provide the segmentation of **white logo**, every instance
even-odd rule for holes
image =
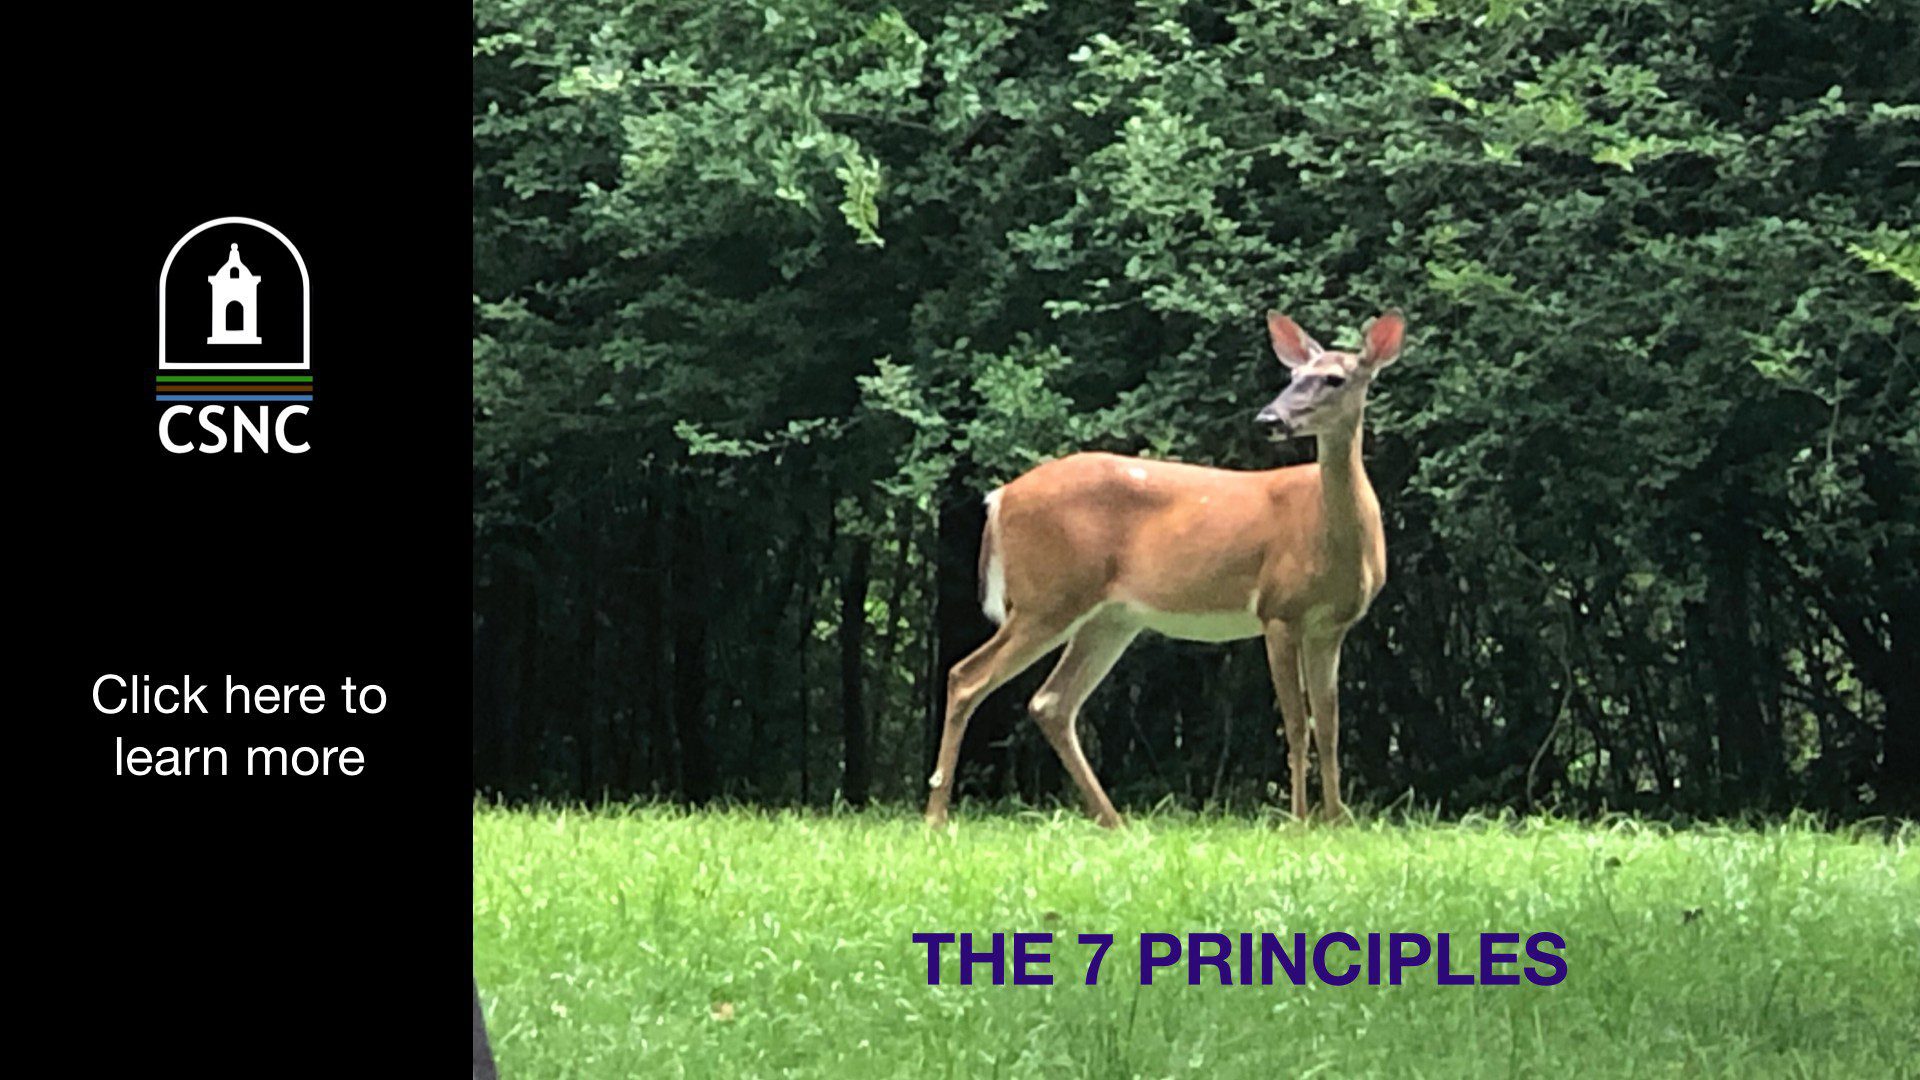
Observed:
[[[183,235],[165,256],[158,283],[159,361],[153,377],[153,399],[160,408],[156,432],[162,448],[169,454],[302,454],[309,451],[312,400],[310,279],[305,261],[286,235],[261,220],[224,216],[200,224]],[[177,280],[171,275],[177,260],[182,270]]]
[[[206,343],[221,345],[256,345],[262,342],[256,331],[257,286],[262,279],[249,271],[241,261],[237,242],[230,245],[229,258],[216,273],[208,277],[212,292],[211,331]]]
[[[267,223],[245,217],[223,217],[204,222],[186,233],[174,245],[164,261],[159,280],[159,368],[165,371],[224,369],[231,364],[199,362],[193,357],[170,361],[167,352],[167,324],[172,290],[181,289],[180,302],[196,309],[203,300],[189,293],[187,284],[172,282],[170,276],[176,256],[193,237],[216,226],[246,225],[283,245],[299,271],[299,312],[271,312],[274,327],[300,326],[298,362],[247,362],[244,368],[255,371],[280,370],[310,370],[310,284],[305,261],[286,235]],[[240,261],[237,244],[232,244],[226,264],[207,279],[211,293],[211,321],[207,345],[260,345],[257,285],[264,279],[255,275]]]

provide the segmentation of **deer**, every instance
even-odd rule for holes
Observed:
[[[1293,817],[1306,821],[1309,719],[1321,774],[1322,813],[1329,822],[1344,821],[1339,760],[1338,668],[1343,640],[1385,585],[1386,551],[1378,499],[1365,472],[1361,447],[1365,395],[1375,376],[1401,352],[1406,323],[1391,309],[1366,325],[1358,352],[1325,349],[1284,314],[1267,313],[1270,348],[1290,375],[1284,390],[1253,417],[1276,438],[1316,437],[1317,461],[1269,470],[1237,470],[1098,452],[1077,453],[1041,464],[985,496],[986,517],[978,564],[981,608],[997,628],[987,641],[949,670],[943,728],[924,818],[931,827],[946,826],[962,738],[971,715],[988,695],[1061,645],[1065,650],[1027,708],[1101,827],[1124,824],[1085,757],[1078,735],[1079,710],[1138,635],[1147,630],[1176,639],[1218,643],[1262,637],[1285,736]]]

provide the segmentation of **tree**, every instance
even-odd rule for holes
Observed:
[[[1850,813],[1920,810],[1920,720],[1902,662],[1920,629],[1914,207],[1920,204],[1920,40],[1902,4],[1752,5],[1733,0],[1591,0],[1546,6],[1459,0],[1188,5],[908,4],[881,9],[784,0],[769,7],[478,4],[474,13],[475,783],[514,794],[640,793],[822,800],[812,780],[832,747],[846,797],[917,798],[946,665],[985,638],[972,583],[980,495],[1042,458],[1085,447],[1266,468],[1310,453],[1260,443],[1246,418],[1283,379],[1260,348],[1258,312],[1275,305],[1336,340],[1388,302],[1410,313],[1409,356],[1373,407],[1368,463],[1387,513],[1392,581],[1347,648],[1354,794],[1464,806],[1632,804],[1710,812],[1801,804]],[[1224,715],[1267,708],[1259,658],[1146,643],[1088,706],[1088,741],[1116,797],[1246,798],[1262,791],[1276,756],[1236,753]],[[1013,687],[976,720],[962,761],[990,770],[987,794],[1051,794]],[[812,649],[837,643],[839,693],[818,685]],[[876,596],[873,567],[900,567],[902,587]],[[839,740],[811,738],[837,712]]]

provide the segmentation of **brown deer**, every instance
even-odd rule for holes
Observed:
[[[988,495],[980,563],[982,605],[999,630],[950,670],[944,729],[925,814],[930,825],[945,824],[965,725],[984,697],[1064,642],[1064,653],[1028,708],[1102,826],[1122,823],[1079,746],[1075,720],[1083,703],[1142,629],[1181,639],[1218,642],[1263,636],[1287,742],[1293,815],[1305,818],[1309,715],[1314,720],[1326,817],[1343,818],[1339,774],[1337,676],[1341,644],[1349,628],[1362,617],[1385,581],[1385,549],[1378,500],[1362,466],[1362,417],[1368,385],[1401,351],[1405,320],[1391,310],[1370,323],[1359,353],[1325,350],[1291,320],[1275,312],[1266,317],[1272,349],[1291,374],[1289,384],[1254,419],[1283,435],[1319,438],[1318,462],[1266,471],[1242,471],[1086,452],[1042,464]]]

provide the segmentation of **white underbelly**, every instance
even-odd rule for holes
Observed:
[[[1248,608],[1197,612],[1165,612],[1134,602],[1127,604],[1127,609],[1142,626],[1168,637],[1183,640],[1210,642],[1222,642],[1257,637],[1263,634],[1263,624],[1253,612],[1251,602]]]

